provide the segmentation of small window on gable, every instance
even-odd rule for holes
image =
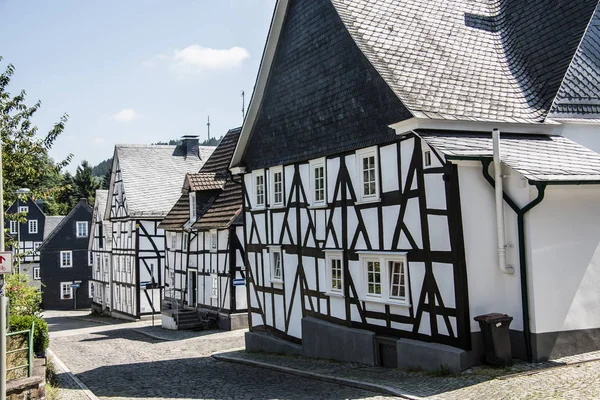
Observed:
[[[334,295],[343,295],[343,265],[342,258],[343,252],[340,250],[325,250],[326,274],[327,284],[326,288],[328,293]]]
[[[40,267],[34,267],[33,270],[33,279],[36,280],[40,280]]]
[[[212,252],[216,252],[218,248],[218,233],[216,230],[212,230],[211,232],[210,230],[210,251]]]
[[[79,238],[83,238],[88,236],[88,222],[86,221],[77,221],[76,224],[76,236]]]
[[[428,150],[424,152],[424,164],[427,168],[427,166],[431,166],[431,151]]]
[[[28,213],[28,206],[19,206],[18,209],[18,213]]]
[[[189,193],[189,201],[190,207],[189,214],[189,218],[191,222],[195,222],[196,220],[197,215],[196,211],[196,193],[191,191]]]
[[[393,304],[406,305],[410,304],[409,295],[409,285],[407,261],[404,253],[366,253],[359,252],[359,258],[361,267],[363,271],[364,283],[362,291],[362,299],[366,301],[378,301]]]
[[[262,170],[253,171],[252,176],[253,182],[254,204],[253,208],[264,208],[265,204],[265,183],[264,170],[260,169]]]
[[[377,150],[376,146],[370,148],[362,149],[356,152],[357,164],[357,170],[359,181],[357,197],[360,202],[379,201],[378,163]]]
[[[38,221],[36,220],[28,220],[28,230],[30,234],[37,234],[38,232]]]
[[[325,157],[320,159],[310,161],[310,174],[311,204],[314,206],[325,205],[327,201],[326,198],[326,178]]]
[[[10,233],[13,234],[17,234],[18,232],[18,225],[17,221],[10,220]]]
[[[72,251],[68,250],[70,251],[60,251],[60,267],[63,268],[69,268],[73,266],[72,263]]]
[[[282,167],[274,167],[270,169],[271,183],[271,189],[270,200],[271,206],[284,206],[284,196],[283,175],[283,171]]]
[[[282,254],[280,246],[270,246],[269,248],[270,258],[271,282],[282,283],[283,281],[283,275]]]

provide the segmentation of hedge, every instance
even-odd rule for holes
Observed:
[[[28,315],[12,315],[10,318],[10,331],[12,332],[26,330],[30,330],[32,322],[35,322],[34,333],[34,352],[37,354],[44,353],[48,347],[49,343],[48,327],[46,322],[41,318]]]

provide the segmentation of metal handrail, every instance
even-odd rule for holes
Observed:
[[[28,368],[28,377],[31,377],[33,373],[33,341],[35,322],[32,322],[31,330],[25,330],[14,332],[7,333],[7,338],[13,336],[25,334],[28,334],[28,346],[18,349],[7,351],[6,354],[12,354],[21,351],[28,350],[28,363],[20,366],[9,368],[6,370],[7,372],[23,368]]]
[[[169,290],[165,292],[165,298],[169,303],[171,305],[172,313],[174,314],[175,318],[176,325],[179,325],[179,303],[175,296],[175,294],[176,294],[174,289],[169,289]]]

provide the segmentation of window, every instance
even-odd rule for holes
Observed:
[[[171,236],[171,248],[174,249],[176,248],[177,242],[177,235],[176,233],[172,233]]]
[[[371,148],[363,149],[356,152],[357,159],[358,163],[357,170],[359,177],[358,200],[362,202],[379,200],[378,193],[379,186],[378,177],[378,167],[377,150],[375,146]]]
[[[424,154],[424,165],[427,166],[431,166],[431,151],[425,151]]]
[[[93,298],[94,290],[94,286],[92,280],[88,281],[88,294],[89,298]]]
[[[218,248],[218,234],[216,230],[210,232],[211,247],[210,248],[211,252],[216,252]]]
[[[77,221],[76,224],[77,231],[76,235],[78,238],[87,237],[88,235],[88,222],[86,221]]]
[[[283,278],[282,267],[282,257],[281,248],[278,246],[273,246],[269,248],[270,254],[271,276],[271,282],[282,282]]]
[[[103,234],[103,225],[101,221],[98,225],[98,236],[99,240],[98,244],[98,248],[101,249],[103,248],[104,237]]]
[[[39,280],[41,279],[40,274],[40,267],[34,267],[33,270],[33,279],[35,280]]]
[[[272,206],[284,206],[283,172],[282,167],[275,167],[270,169],[271,177],[271,197],[270,201]]]
[[[367,253],[359,252],[359,259],[364,272],[363,300],[379,301],[403,305],[409,305],[408,286],[408,273],[406,257],[405,253]]]
[[[73,295],[73,292],[72,294],[73,289],[71,286],[71,282],[61,282],[60,284],[61,290],[60,295],[61,300],[64,300],[71,299]]]
[[[18,230],[18,225],[17,221],[12,221],[11,219],[10,224],[10,233],[13,234],[17,234]]]
[[[36,220],[28,220],[28,230],[30,234],[34,234],[38,233],[38,221]]]
[[[18,209],[18,213],[28,213],[28,206],[19,206]]]
[[[190,207],[189,218],[192,222],[196,221],[196,193],[194,192],[189,192],[189,201]]]
[[[189,234],[185,233],[183,235],[183,249],[184,251],[187,250],[188,246],[188,235]]]
[[[264,174],[264,170],[260,170],[253,173],[254,184],[255,202],[255,208],[261,208],[265,206],[265,189]]]
[[[329,294],[339,295],[343,295],[343,270],[342,255],[344,253],[340,250],[325,250],[326,274],[327,283],[327,287]]]
[[[65,268],[72,267],[72,251],[60,251],[60,264],[61,268]]]
[[[88,251],[88,266],[92,266],[93,264],[93,253],[90,251]]]
[[[211,277],[211,298],[215,299],[218,298],[218,277],[216,274],[212,274]]]
[[[325,164],[325,157],[320,159],[310,161],[310,177],[311,199],[311,205],[326,205],[326,187]]]
[[[34,250],[35,252],[39,252],[39,248],[41,247],[42,243],[43,242],[34,242]]]

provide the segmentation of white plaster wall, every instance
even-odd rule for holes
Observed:
[[[538,333],[544,332],[594,328],[600,328],[600,249],[600,187],[593,185],[588,186],[551,186],[547,188],[544,200],[526,216],[527,238],[530,263],[530,295],[533,314],[531,330]]]
[[[566,123],[556,129],[556,133],[557,133],[576,142],[581,145],[600,153],[600,127],[596,124],[586,124]]]

